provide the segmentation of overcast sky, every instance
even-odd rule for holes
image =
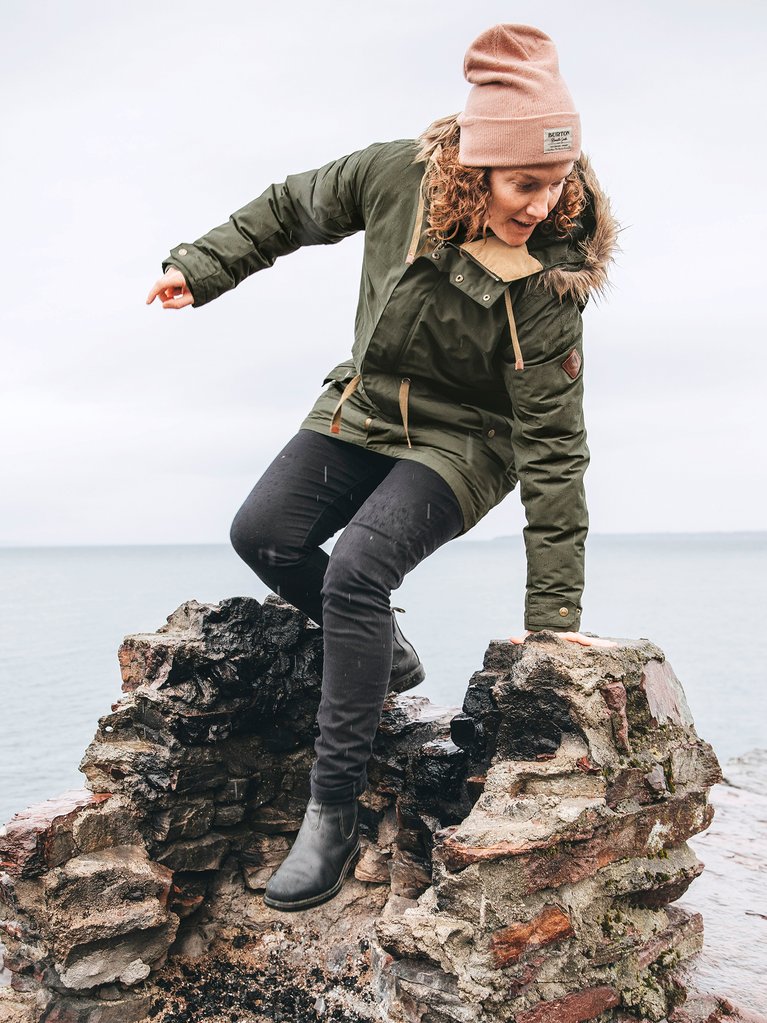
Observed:
[[[625,228],[610,300],[586,310],[586,408],[592,464],[586,477],[594,532],[767,529],[764,442],[765,329],[764,324],[766,17],[760,2],[453,2],[447,0],[267,3],[187,0],[182,3],[2,3],[2,336],[2,544],[227,542],[230,520],[262,471],[296,429],[319,391],[325,371],[350,353],[362,239],[297,252],[200,310],[167,311],[144,300],[171,245],[197,238],[287,173],[308,169],[376,141],[414,136],[436,117],[461,110],[468,87],[462,77],[463,52],[480,31],[501,20],[534,24],[549,33],[558,45],[562,70],[582,116],[584,144]],[[517,532],[523,518],[514,494],[469,534],[474,539]]]

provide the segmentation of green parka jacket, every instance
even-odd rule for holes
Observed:
[[[333,243],[360,230],[365,232],[364,256],[352,356],[331,370],[323,383],[329,384],[301,425],[384,453],[420,461],[441,473],[461,504],[464,533],[519,484],[527,518],[525,537],[528,567],[524,625],[529,629],[578,630],[580,623],[584,551],[588,520],[582,480],[589,459],[582,409],[582,311],[590,292],[604,288],[618,229],[586,158],[577,161],[590,203],[566,239],[534,232],[527,246],[511,247],[492,235],[469,243],[435,243],[427,237],[422,186],[426,165],[414,160],[419,146],[413,139],[380,143],[274,185],[196,242],[177,245],[162,265],[181,269],[198,308],[238,285],[244,278],[304,245]]]

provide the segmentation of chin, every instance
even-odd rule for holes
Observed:
[[[528,241],[534,230],[534,226],[525,231],[515,227],[507,228],[505,227],[495,231],[496,235],[510,246],[519,246],[524,244]]]

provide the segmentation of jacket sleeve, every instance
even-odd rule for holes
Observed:
[[[364,203],[363,188],[366,172],[381,144],[377,144],[327,164],[321,168],[289,176],[283,183],[271,185],[257,198],[232,214],[227,222],[213,229],[192,243],[179,243],[162,264],[164,272],[171,265],[182,271],[194,299],[194,307],[200,307],[236,286],[249,275],[274,264],[276,259],[303,246],[334,243],[364,228]]]
[[[525,369],[516,371],[511,356],[504,363],[504,373],[513,408],[512,446],[527,523],[524,532],[527,560],[527,581],[525,605],[525,627],[531,630],[579,631],[584,583],[584,553],[588,519],[583,479],[589,460],[583,412],[583,365],[581,314],[573,301],[539,297],[531,301],[535,309],[526,332],[518,319]]]

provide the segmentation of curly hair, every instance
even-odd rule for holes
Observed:
[[[424,197],[428,205],[428,219],[427,234],[438,242],[454,238],[463,228],[467,242],[486,234],[490,199],[489,170],[485,168],[466,167],[458,161],[460,130],[456,114],[434,121],[419,137],[420,147],[416,156],[416,162],[431,160],[424,190]],[[544,233],[565,236],[572,230],[575,220],[586,206],[587,200],[577,163],[567,177],[559,200],[548,216],[536,229]]]

